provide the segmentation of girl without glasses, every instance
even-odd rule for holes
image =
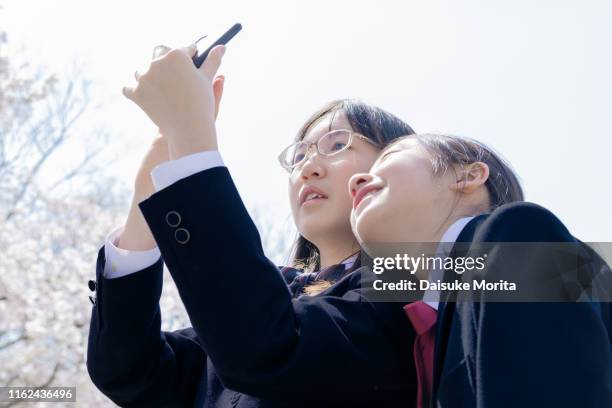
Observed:
[[[405,305],[406,314],[418,332],[413,357],[418,369],[418,407],[593,407],[612,406],[612,310],[610,300],[610,268],[595,252],[575,238],[554,214],[537,204],[524,202],[521,186],[510,167],[485,145],[475,140],[445,135],[413,135],[394,142],[383,150],[369,172],[352,176],[349,188],[355,200],[351,218],[354,231],[365,251],[374,258],[387,243],[440,243],[435,253],[437,257],[476,259],[485,252],[484,269],[475,271],[471,279],[450,269],[445,272],[434,268],[423,278],[432,282],[451,283],[458,279],[467,283],[485,280],[491,282],[505,280],[516,284],[516,292],[481,291],[475,292],[425,290],[421,300]],[[578,301],[576,275],[586,283],[585,294],[603,289],[609,292]],[[596,287],[595,282],[608,280],[608,287]]]

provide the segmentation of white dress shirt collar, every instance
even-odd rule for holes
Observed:
[[[470,216],[461,218],[456,221],[446,230],[441,239],[436,251],[436,257],[444,257],[448,256],[455,242],[464,228],[475,216]],[[440,293],[434,290],[426,290],[423,298],[426,303],[436,310],[438,309]],[[429,274],[429,282],[443,281],[443,270],[435,269]]]
[[[340,263],[345,265],[345,270],[346,270],[350,269],[353,265],[359,254],[360,253],[356,253],[342,262],[343,263]]]

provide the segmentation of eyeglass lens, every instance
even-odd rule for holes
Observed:
[[[324,134],[317,142],[317,147],[320,154],[329,156],[337,153],[347,148],[350,140],[350,131],[346,130],[337,130]],[[311,143],[307,142],[299,142],[289,148],[285,155],[285,162],[290,166],[295,166],[305,159],[306,155]]]

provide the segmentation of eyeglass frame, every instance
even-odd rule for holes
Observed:
[[[310,154],[311,148],[314,144],[318,154],[327,157],[331,157],[348,149],[352,145],[354,136],[367,142],[380,149],[381,145],[366,136],[348,129],[334,129],[322,135],[314,142],[309,142],[302,140],[291,144],[282,150],[277,158],[283,168],[290,173],[301,164],[306,161]],[[331,154],[325,154],[320,152],[318,142],[329,134],[338,131],[349,131],[349,138],[345,147]],[[287,150],[291,147],[300,144],[307,144],[306,151],[304,158],[292,166],[286,166],[282,158]]]

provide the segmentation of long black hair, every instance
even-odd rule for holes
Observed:
[[[353,131],[357,132],[377,143],[382,149],[398,137],[415,134],[414,130],[406,123],[394,115],[380,108],[356,99],[341,99],[331,101],[309,117],[296,135],[295,141],[302,140],[311,128],[331,115],[330,126],[330,131],[335,115],[340,112],[344,113]],[[320,269],[320,254],[317,247],[298,232],[298,236],[293,246],[290,256],[290,262],[291,266],[307,271],[315,271]],[[361,266],[361,250],[359,255],[347,273]]]

